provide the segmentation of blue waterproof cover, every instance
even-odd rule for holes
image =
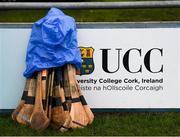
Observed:
[[[77,46],[77,32],[75,20],[71,17],[66,15],[60,10],[56,8],[51,8],[47,15],[33,24],[30,39],[28,45],[26,57],[26,69],[24,73],[25,78],[26,77],[31,77],[34,72],[42,70],[42,69],[55,67],[62,66],[65,64],[75,64],[75,65],[79,70],[81,66],[81,56],[79,48]]]

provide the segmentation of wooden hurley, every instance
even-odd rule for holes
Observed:
[[[62,79],[62,73],[60,68],[56,68],[55,75],[55,82],[56,84],[54,92],[52,107],[53,107],[52,114],[52,121],[56,126],[58,128],[62,131],[66,131],[70,128],[71,118],[66,104],[64,92],[62,84],[63,80]]]
[[[63,108],[64,109],[65,121],[63,125],[61,126],[60,131],[64,132],[65,131],[66,131],[70,128],[72,120],[69,112],[68,109],[65,98],[64,89],[61,87],[60,91],[59,91],[62,102]]]
[[[76,80],[77,85],[76,83],[76,85],[78,89],[79,95],[80,100],[88,117],[89,119],[88,125],[89,124],[91,124],[92,123],[94,119],[94,115],[91,110],[86,101],[83,95],[77,82]]]
[[[52,102],[50,101],[51,99],[49,95],[50,93],[51,82],[52,80],[51,81],[52,77],[52,71],[48,71],[48,77],[46,85],[47,85],[46,90],[46,99],[45,112],[49,119],[48,111],[49,107],[49,102]]]
[[[46,99],[47,101],[46,97],[47,95],[46,94],[48,86],[48,80],[47,82],[48,76],[48,70],[46,69],[44,70],[42,70],[42,79],[41,83],[43,83],[41,85],[42,89],[41,87],[42,93],[42,98],[43,108],[47,116],[46,109]]]
[[[57,78],[57,71],[55,71],[55,86],[53,91],[52,102],[52,114],[51,119],[52,117],[52,121],[57,127],[58,128],[59,128],[63,125],[65,120],[63,119],[65,119],[64,114],[64,110],[63,108],[61,99],[59,93],[59,88],[60,84]]]
[[[31,127],[37,130],[42,130],[48,127],[50,121],[47,116],[43,108],[42,99],[42,91],[41,87],[42,89],[41,81],[42,77],[41,72],[39,72],[37,78],[37,84],[36,91],[35,104],[32,114],[30,118],[30,123]]]
[[[35,85],[36,81],[36,76],[34,76],[30,79],[29,86],[27,96],[26,96],[24,105],[23,106],[19,112],[16,118],[17,122],[21,124],[24,124],[29,125],[30,123],[30,117],[32,113],[34,107],[35,97],[35,90],[36,86],[35,88],[36,84]]]
[[[74,77],[74,72],[72,67],[73,66],[69,64],[65,66],[64,73],[64,78],[68,78],[64,80],[67,81],[68,84],[66,85],[69,85],[69,91],[67,90],[68,88],[64,88],[66,89],[65,93],[67,92],[71,92],[70,93],[72,100],[70,111],[70,115],[72,119],[71,127],[74,128],[79,128],[77,127],[81,128],[85,126],[89,123],[89,119],[84,109],[84,107],[83,107],[81,102],[80,101],[79,94],[78,90],[76,86],[76,81]]]
[[[46,129],[50,123],[57,129],[63,132],[71,128],[82,128],[89,124],[93,123],[94,116],[90,108],[87,104],[76,79],[76,70],[74,66],[69,64],[61,68],[54,68],[47,70],[46,69],[39,72],[31,78],[26,80],[26,83],[24,89],[23,95],[19,104],[12,114],[12,118],[18,122],[22,124],[30,125],[33,129],[40,130]]]
[[[71,106],[72,100],[71,96],[70,87],[69,78],[67,65],[66,64],[63,68],[63,85],[64,91],[66,102],[68,109],[69,110],[71,110]]]
[[[72,68],[74,72],[74,78],[76,81],[76,86],[78,90],[80,100],[82,104],[87,115],[89,119],[88,125],[89,124],[91,124],[92,123],[94,119],[94,115],[91,110],[86,101],[81,91],[77,81],[75,77],[76,77],[76,69],[72,64]]]
[[[49,85],[48,89],[49,91],[48,90],[49,95],[48,108],[48,117],[51,121],[52,111],[52,97],[54,85],[54,74],[55,72],[53,68],[50,74]]]
[[[13,112],[12,115],[11,114],[13,120],[17,121],[16,118],[20,111],[24,105],[25,103],[25,99],[27,96],[30,82],[30,79],[26,79],[26,81],[24,89],[23,94],[21,98],[21,100],[19,104]]]

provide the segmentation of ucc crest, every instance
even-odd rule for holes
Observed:
[[[78,72],[77,73],[77,74],[82,75],[86,75],[91,74],[94,70],[94,64],[93,57],[94,49],[91,47],[80,47],[82,62],[82,66],[80,71]]]

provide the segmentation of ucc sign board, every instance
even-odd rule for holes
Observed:
[[[119,23],[114,24],[78,24],[78,40],[83,62],[81,71],[78,71],[79,76],[77,76],[80,87],[83,92],[88,103],[93,108],[110,109],[114,108],[118,109],[125,108],[146,108],[148,109],[161,108],[165,109],[170,108],[180,108],[180,46],[180,23]],[[2,96],[0,98],[0,109],[14,109],[22,93],[24,83],[24,79],[22,73],[25,67],[25,59],[26,49],[31,29],[30,30],[30,25],[24,25],[0,25],[0,59],[1,63],[0,70],[0,91]]]

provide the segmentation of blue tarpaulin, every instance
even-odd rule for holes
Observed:
[[[51,8],[47,15],[33,24],[30,39],[28,45],[26,57],[26,69],[24,73],[25,78],[26,77],[31,77],[35,71],[39,71],[47,68],[58,67],[62,66],[66,64],[74,64],[79,70],[81,66],[81,56],[79,48],[77,46],[77,32],[75,20],[71,17],[66,15],[60,10],[56,8]]]

